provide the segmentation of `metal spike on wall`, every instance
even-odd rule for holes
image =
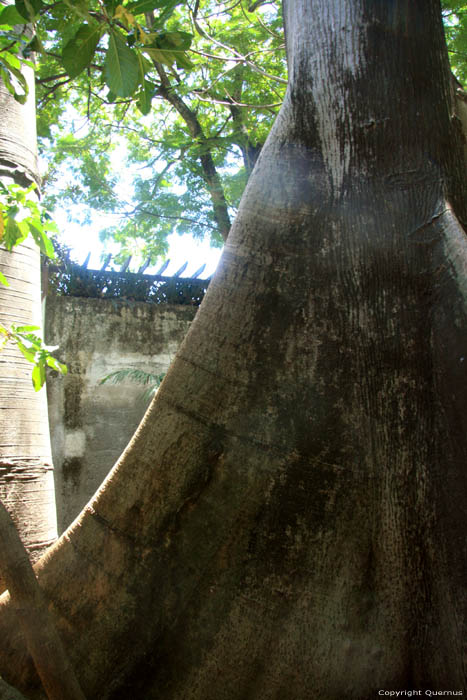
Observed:
[[[185,262],[181,267],[173,276],[175,278],[180,276],[185,270],[188,264],[188,262]]]
[[[142,274],[146,270],[150,263],[150,257],[147,258],[147,259],[141,266],[138,270],[138,274]]]
[[[194,279],[198,277],[204,270],[206,266],[206,264],[203,264],[191,277]]]
[[[121,273],[125,272],[128,268],[132,257],[131,254],[124,262],[120,270]]]
[[[165,261],[156,274],[158,275],[162,275],[162,274],[166,269],[168,266],[170,262],[170,259],[169,259]]]
[[[105,259],[101,268],[100,267],[101,271],[105,271],[106,268],[109,264],[112,256],[110,255],[112,254],[108,254]]]

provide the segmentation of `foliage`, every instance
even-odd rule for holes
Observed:
[[[0,208],[1,212],[0,223],[0,242],[7,250],[11,251],[13,247],[23,241],[31,235],[39,247],[42,253],[52,258],[55,254],[53,245],[48,234],[58,232],[56,226],[47,210],[38,202],[37,196],[33,194],[36,189],[36,185],[32,184],[27,188],[14,184],[7,185],[0,181]],[[5,285],[4,276],[1,280]]]
[[[81,221],[90,221],[96,210],[107,215],[108,224],[101,229],[102,238],[118,240],[122,247],[122,259],[130,254],[153,259],[167,252],[167,236],[174,231],[209,237],[213,245],[222,245],[222,234],[213,205],[213,187],[206,175],[206,159],[210,158],[225,201],[226,216],[233,218],[252,166],[281,103],[285,85],[285,59],[279,7],[275,2],[250,13],[244,0],[229,7],[210,0],[202,1],[196,14],[187,3],[173,3],[169,11],[150,19],[136,13],[133,2],[116,5],[114,17],[118,39],[106,48],[103,34],[89,65],[70,80],[80,66],[63,60],[66,47],[84,30],[47,19],[38,27],[42,45],[38,77],[39,129],[42,151],[51,165],[45,179],[48,203],[65,208]],[[112,77],[118,82],[108,92],[109,60],[123,69]],[[141,81],[135,89],[136,64],[128,51],[138,57]],[[155,33],[159,47],[144,41]],[[126,48],[120,43],[126,32]]]
[[[101,385],[108,382],[116,384],[129,380],[129,381],[144,385],[146,386],[140,397],[145,402],[150,400],[156,393],[166,373],[157,374],[157,375],[140,369],[128,367],[126,368],[122,368],[111,373],[102,378],[99,383]]]
[[[0,325],[0,350],[4,348],[8,341],[15,343],[25,358],[34,365],[32,372],[32,382],[35,390],[37,391],[41,389],[45,382],[46,376],[46,365],[62,374],[67,374],[67,366],[59,362],[51,353],[55,351],[58,346],[48,346],[44,344],[42,339],[34,332],[41,329],[36,326],[19,326],[14,324],[8,329]]]
[[[57,230],[47,211],[40,204],[34,194],[36,187],[34,183],[26,189],[16,184],[6,185],[0,181],[0,242],[6,250],[10,251],[31,235],[44,255],[54,257],[54,248],[48,234]],[[34,332],[40,329],[35,326],[19,326],[14,324],[7,328],[0,324],[0,351],[9,342],[15,343],[25,358],[34,365],[32,372],[32,382],[36,392],[42,387],[45,381],[45,371],[46,365],[63,374],[67,372],[66,366],[54,358],[52,353],[56,348],[44,344],[42,339]],[[4,286],[9,286],[9,282],[0,270],[0,281]]]
[[[443,15],[445,30],[452,69],[456,76],[465,88],[467,85],[467,3],[460,0],[443,0]]]
[[[29,39],[27,31],[26,23],[15,6],[11,5],[0,10],[0,77],[10,94],[20,103],[24,104],[28,94],[28,84],[23,72],[23,66],[26,65],[33,69],[33,63],[25,58],[23,54],[28,44]]]

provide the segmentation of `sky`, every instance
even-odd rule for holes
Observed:
[[[191,277],[200,266],[206,263],[206,268],[198,278],[203,279],[212,276],[216,268],[222,252],[220,248],[212,248],[209,244],[208,240],[200,241],[187,234],[183,235],[173,234],[168,237],[169,251],[167,258],[171,261],[163,274],[170,276],[180,269],[184,263],[188,261],[188,265],[181,277]],[[88,265],[88,269],[99,269],[102,265],[101,258],[104,248],[98,236],[99,225],[83,225],[68,221],[66,214],[55,210],[53,217],[60,231],[60,240],[66,245],[72,248],[71,258],[80,265],[84,262],[89,252],[91,252],[91,257]],[[145,269],[145,274],[156,274],[163,261]],[[129,270],[133,272],[137,271],[139,264],[130,262]],[[112,244],[106,243],[106,252],[112,252]],[[118,253],[119,247],[115,244],[113,252]]]
[[[112,215],[99,214],[90,211],[91,224],[84,224],[69,220],[69,215],[79,210],[79,204],[62,211],[58,208],[51,212],[53,219],[59,228],[59,240],[72,249],[71,258],[76,262],[82,264],[90,251],[91,255],[88,265],[88,269],[100,269],[102,265],[102,255],[108,253],[118,254],[120,246],[107,240],[105,246],[99,239],[98,231],[115,223]],[[198,277],[205,280],[214,273],[223,249],[210,247],[209,237],[201,241],[188,234],[180,235],[174,233],[168,237],[169,251],[166,259],[171,261],[163,274],[169,276],[174,275],[187,261],[188,264],[181,277],[191,277],[204,263],[206,267]],[[133,168],[128,167],[126,149],[123,144],[112,151],[111,160],[114,170],[119,176],[115,190],[123,201],[133,189]],[[69,125],[71,133],[84,135],[88,128],[87,120],[75,114],[74,109],[69,107]],[[162,258],[157,264],[146,269],[144,274],[156,274],[163,262]],[[65,182],[73,176],[65,168],[59,177]],[[139,265],[138,261],[132,261],[128,269],[132,272],[137,272]],[[40,159],[41,169],[45,172],[47,168],[47,162]],[[122,163],[126,163],[126,167],[122,169]],[[180,185],[180,192],[185,190]]]

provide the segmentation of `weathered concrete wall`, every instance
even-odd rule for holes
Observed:
[[[69,374],[63,378],[52,371],[47,381],[51,435],[55,474],[59,532],[69,525],[99,486],[132,436],[148,404],[141,400],[142,386],[128,381],[116,385],[108,383],[100,386],[99,381],[109,373],[124,367],[136,368],[158,374],[166,371],[196,312],[192,306],[138,303],[126,301],[57,296],[51,296],[46,298],[45,319],[45,335],[47,344],[60,346],[56,356],[68,365]]]

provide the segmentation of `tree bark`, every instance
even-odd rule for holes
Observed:
[[[32,561],[36,561],[57,537],[53,472],[45,390],[35,393],[31,380],[31,365],[16,346],[9,343],[0,354],[0,497],[12,516]],[[25,105],[19,104],[0,82],[0,178],[7,184],[15,183],[24,186],[39,182],[37,162],[33,71],[25,67],[30,89],[29,97]],[[0,248],[0,268],[9,282],[9,287],[0,286],[0,321],[7,328],[13,324],[42,326],[39,247],[31,240],[27,240],[9,252]],[[0,574],[0,590],[5,589]]]
[[[39,586],[26,550],[23,545],[12,520],[4,505],[0,501],[0,569],[6,582],[17,616],[19,624],[22,629],[39,676],[50,700],[85,700],[85,699],[55,627],[53,619],[47,608],[47,603]]]
[[[244,123],[241,108],[232,103],[229,107],[235,128],[236,144],[241,150],[244,168],[248,178],[249,178],[261,151],[262,145],[260,144],[255,146],[252,142]]]
[[[284,5],[290,80],[286,99],[248,184],[219,267],[187,337],[133,440],[91,503],[35,570],[59,618],[60,629],[88,698],[183,700],[371,700],[382,690],[467,690],[461,649],[465,638],[465,537],[467,401],[466,386],[467,244],[459,219],[465,217],[465,174],[461,177],[462,149],[453,109],[439,3],[435,0],[290,0]],[[11,606],[6,596],[0,601],[0,674],[32,698],[41,696],[24,643],[15,635]]]

